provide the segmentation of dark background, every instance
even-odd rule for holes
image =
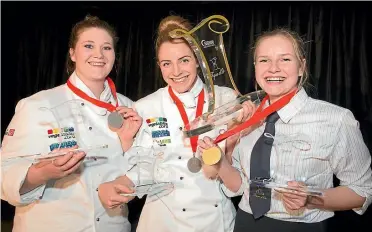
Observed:
[[[156,28],[160,20],[171,13],[183,16],[195,24],[212,14],[222,14],[231,22],[230,30],[224,34],[225,46],[231,70],[240,91],[244,93],[254,91],[253,64],[251,49],[254,40],[261,31],[280,26],[290,27],[305,38],[308,55],[308,62],[312,87],[310,93],[313,97],[328,101],[351,110],[359,122],[367,147],[372,151],[372,83],[371,75],[372,69],[371,38],[372,19],[369,2],[219,2],[188,2],[177,1],[173,2],[1,2],[1,76],[1,103],[2,107],[1,118],[1,137],[12,117],[17,101],[39,91],[65,83],[66,79],[65,63],[69,34],[73,24],[84,18],[86,14],[96,15],[112,24],[116,28],[120,38],[117,50],[117,64],[110,76],[114,79],[118,91],[133,100],[137,100],[165,85],[156,66],[154,46]],[[338,212],[330,222],[332,231],[340,228],[358,230],[365,226],[372,227],[367,222],[372,219],[371,208],[365,215],[359,216],[352,211]],[[2,220],[9,221],[13,219],[14,209],[2,200]],[[137,201],[131,203],[131,221],[136,218],[143,202]]]

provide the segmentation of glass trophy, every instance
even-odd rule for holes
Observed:
[[[88,131],[89,125],[95,125],[90,123],[89,119],[82,114],[81,110],[84,105],[84,101],[75,99],[77,100],[70,100],[50,108],[44,107],[39,108],[40,111],[44,111],[45,115],[50,115],[47,122],[41,122],[39,123],[47,129],[45,131],[51,144],[49,146],[50,152],[34,154],[14,154],[14,156],[8,153],[9,158],[3,157],[3,159],[8,160],[18,159],[20,158],[29,159],[36,163],[44,160],[53,159],[68,153],[65,151],[60,151],[61,148],[69,148],[78,145],[78,148],[69,151],[76,152],[83,151],[87,154],[84,161],[99,161],[105,160],[108,158],[99,154],[104,149],[109,149],[109,143],[97,144],[92,144],[89,142],[91,135],[89,136]],[[107,141],[98,138],[102,135],[100,135],[99,131],[90,133],[94,133],[95,141]]]
[[[235,83],[230,70],[226,54],[222,35],[228,31],[230,26],[228,20],[224,17],[220,15],[213,15],[203,20],[195,27],[189,31],[181,29],[176,29],[170,32],[171,38],[184,38],[189,44],[197,58],[204,80],[206,86],[208,101],[208,111],[184,127],[184,135],[187,137],[193,137],[207,132],[236,118],[242,108],[241,104],[246,101],[250,100],[259,105],[261,99],[266,95],[263,91],[256,91],[242,96]],[[224,100],[218,104],[218,109],[216,106],[217,99],[215,89],[215,85],[230,88],[236,93],[231,97],[231,91],[225,93],[218,97]]]
[[[274,152],[271,153],[270,162],[270,178],[264,178],[248,179],[247,173],[243,172],[243,175],[247,177],[246,184],[253,184],[261,188],[269,188],[283,192],[288,192],[303,195],[308,195],[320,197],[324,196],[324,189],[314,181],[314,177],[319,174],[314,172],[314,166],[324,162],[313,154],[311,148],[311,139],[303,134],[299,133],[288,136],[279,134],[275,136],[273,146]],[[287,184],[288,181],[295,181],[299,183],[299,186],[293,187]],[[240,165],[247,162],[244,157],[240,157]],[[264,137],[273,138],[272,134],[265,133]]]
[[[120,195],[127,196],[136,196],[140,198],[147,194],[147,202],[150,201],[156,200],[171,193],[174,189],[174,185],[172,181],[172,177],[176,176],[170,167],[164,165],[164,160],[166,159],[165,154],[166,151],[164,147],[153,147],[133,146],[126,152],[126,156],[129,156],[128,161],[130,166],[133,166],[129,171],[135,172],[137,177],[137,183],[134,187],[134,192],[129,194],[125,193]]]

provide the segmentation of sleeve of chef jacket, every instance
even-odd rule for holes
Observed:
[[[1,198],[14,206],[24,205],[29,204],[42,197],[46,185],[42,185],[27,193],[20,195],[19,191],[24,181],[29,168],[32,164],[33,160],[25,158],[17,158],[17,156],[32,154],[35,154],[48,151],[47,131],[44,131],[42,124],[46,122],[48,118],[43,111],[39,109],[38,101],[34,99],[22,99],[17,103],[14,116],[8,126],[2,142],[1,155]],[[8,161],[7,158],[14,158]]]

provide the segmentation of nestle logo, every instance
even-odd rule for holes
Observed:
[[[215,46],[214,41],[212,40],[209,41],[203,40],[202,39],[201,44],[204,48],[206,48],[210,47]]]

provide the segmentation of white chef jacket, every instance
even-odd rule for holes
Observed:
[[[120,141],[116,133],[112,132],[107,125],[107,118],[110,112],[103,108],[98,107],[74,94],[64,83],[63,85],[47,90],[41,91],[20,101],[16,107],[15,114],[8,127],[2,143],[2,163],[1,198],[16,207],[13,231],[62,232],[70,231],[79,232],[105,232],[109,231],[124,232],[129,232],[131,227],[127,217],[127,207],[105,210],[99,200],[97,189],[101,183],[113,180],[118,177],[125,174],[128,164],[123,152]],[[108,148],[98,151],[87,152],[87,156],[96,155],[107,157],[107,160],[85,161],[77,172],[55,181],[51,181],[21,196],[19,191],[28,170],[34,160],[23,158],[18,158],[11,161],[6,161],[7,157],[50,152],[55,146],[62,141],[61,147],[71,147],[77,143],[80,148],[107,144]],[[70,108],[59,107],[57,113],[65,123],[58,126],[52,113],[44,108],[52,108],[70,100],[82,100],[79,104],[74,103],[70,104]],[[70,78],[71,83],[90,96],[95,96],[84,83],[73,73]],[[114,106],[116,102],[106,81],[105,88],[100,97],[100,101],[111,102]],[[131,106],[134,102],[118,93],[119,106]],[[73,107],[75,120],[70,120],[63,115]]]
[[[188,138],[184,138],[181,130],[184,124],[177,107],[168,93],[168,86],[136,102],[134,107],[143,118],[143,125],[136,137],[134,146],[157,147],[162,147],[164,152],[160,168],[169,174],[155,173],[155,176],[164,176],[156,181],[169,181],[174,183],[175,187],[173,191],[157,200],[153,197],[147,198],[138,223],[137,231],[142,232],[155,231],[168,232],[194,232],[198,231],[209,232],[225,232],[233,230],[236,211],[230,199],[224,195],[219,181],[206,179],[202,171],[192,174],[187,167],[188,160],[194,156]],[[198,95],[204,86],[204,84],[199,77],[190,92],[179,94],[173,91],[185,105],[186,112],[190,121],[195,118]],[[236,95],[232,89],[224,87],[215,86],[216,100],[216,107],[235,99]],[[140,184],[135,166],[126,175],[136,184]],[[198,137],[202,138],[207,135],[214,138],[227,127],[223,126]],[[140,179],[141,183],[151,179],[151,174],[141,171]],[[207,111],[208,105],[207,94],[205,94],[205,101],[203,112]],[[130,149],[125,155],[136,156]],[[225,142],[218,143],[223,150]]]

